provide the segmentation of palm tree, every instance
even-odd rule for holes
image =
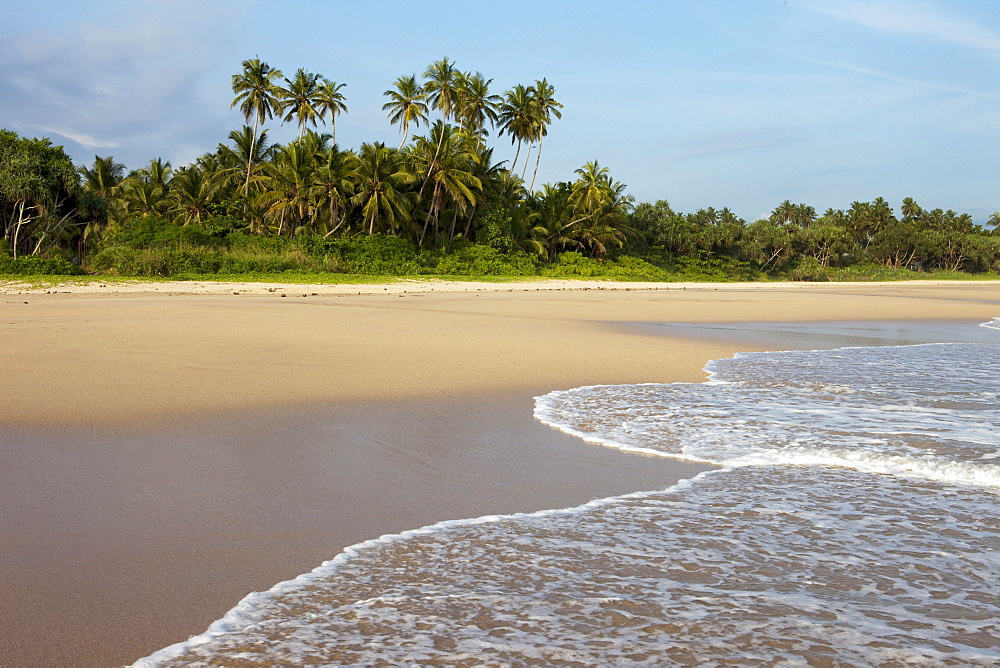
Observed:
[[[796,217],[796,206],[787,199],[780,204],[771,213],[769,220],[774,223],[779,225],[786,226],[794,222]]]
[[[310,196],[315,201],[318,215],[322,213],[327,229],[324,236],[329,237],[342,227],[347,220],[346,211],[346,204],[353,192],[351,187],[349,165],[352,153],[338,151],[335,145],[321,152],[317,156],[310,189]]]
[[[236,96],[230,107],[234,107],[238,104],[247,124],[253,116],[253,138],[248,153],[253,154],[259,125],[264,119],[271,118],[280,107],[278,96],[280,90],[275,81],[282,76],[281,70],[271,69],[269,65],[257,59],[243,61],[243,73],[232,76],[232,88]],[[250,177],[250,163],[248,169],[244,189],[244,196],[248,190]]]
[[[101,157],[95,155],[94,165],[90,168],[81,166],[78,170],[83,178],[83,187],[107,199],[111,198],[115,189],[123,180],[125,168],[123,164],[115,162],[113,156]]]
[[[1000,211],[996,211],[992,213],[987,222],[989,225],[993,226],[992,234],[996,235],[1000,235]]]
[[[535,124],[533,109],[534,101],[531,89],[520,84],[505,93],[503,102],[499,106],[498,120],[500,127],[499,135],[506,133],[511,136],[511,143],[517,142],[517,148],[514,159],[510,167],[511,175],[515,171],[517,162],[522,145],[533,137]]]
[[[209,205],[214,202],[215,195],[220,185],[218,175],[194,165],[178,170],[171,180],[170,201],[171,206],[169,212],[176,221],[180,221],[182,225],[196,224],[209,215]]]
[[[341,113],[348,111],[345,101],[345,96],[338,91],[347,84],[335,82],[321,77],[316,97],[317,109],[321,118],[327,115],[330,115],[331,140],[336,145],[335,128],[335,117]]]
[[[310,194],[316,154],[312,149],[319,141],[307,139],[296,141],[278,148],[273,159],[265,165],[262,180],[266,188],[257,196],[257,205],[261,207],[267,217],[277,221],[276,234],[281,235],[287,223],[289,234],[293,234],[297,228],[309,223],[315,211],[315,206]]]
[[[608,169],[593,161],[576,170],[579,179],[571,185],[568,200],[571,220],[563,225],[559,232],[577,241],[582,248],[588,248],[595,257],[603,258],[609,242],[621,246],[627,234],[635,234],[627,225],[627,215],[633,204],[633,198],[625,193],[625,185],[611,179]]]
[[[564,106],[553,98],[555,91],[554,87],[544,78],[541,80],[537,80],[532,88],[534,92],[534,110],[537,125],[535,135],[538,141],[538,148],[536,156],[536,162],[530,187],[533,190],[540,160],[543,137],[547,135],[547,127],[552,121],[552,117],[563,118],[560,109]]]
[[[434,62],[424,71],[424,76],[428,79],[423,86],[423,90],[431,107],[440,111],[442,115],[442,128],[447,126],[448,120],[452,118],[457,109],[458,101],[458,80],[459,72],[455,69],[454,62],[445,57],[440,61]],[[444,141],[444,134],[440,133],[434,158],[429,164],[427,174],[421,186],[418,197],[422,195]]]
[[[902,203],[901,212],[906,220],[913,220],[920,216],[922,209],[912,197],[905,197]]]
[[[123,179],[125,169],[123,164],[115,162],[112,156],[102,157],[96,155],[92,168],[81,167],[77,170],[83,178],[83,189],[97,195],[96,202],[93,207],[83,233],[84,240],[100,234],[107,224],[112,223],[117,219],[122,207],[122,201],[119,196],[119,192]]]
[[[432,108],[441,111],[442,119],[446,122],[454,116],[458,102],[458,71],[454,68],[454,63],[446,57],[439,61],[435,62],[428,66],[423,75],[427,80],[422,88]]]
[[[280,109],[285,115],[281,121],[289,122],[296,118],[299,126],[299,138],[305,133],[305,126],[309,122],[316,126],[321,115],[320,110],[319,75],[308,72],[303,68],[299,68],[292,80],[285,78],[285,86],[279,88]]]
[[[266,129],[261,132],[259,136],[255,136],[250,127],[245,126],[240,130],[230,131],[229,138],[233,146],[220,145],[219,149],[223,162],[232,168],[251,176],[259,174],[261,166],[267,158],[271,151],[271,147],[268,142]],[[248,193],[249,177],[244,184],[244,196]]]
[[[366,143],[361,146],[359,153],[352,158],[351,170],[353,174],[356,193],[350,200],[351,205],[360,207],[364,222],[368,225],[368,235],[374,234],[377,223],[382,223],[388,229],[394,232],[409,216],[408,198],[401,188],[414,180],[413,175],[407,172],[401,164],[399,153],[386,147],[381,143]]]
[[[122,215],[138,215],[143,218],[153,215],[163,215],[169,207],[168,197],[173,176],[173,172],[170,162],[157,158],[150,161],[148,165],[132,172],[120,185]]]
[[[403,136],[399,148],[401,150],[409,135],[409,125],[419,126],[421,122],[426,122],[428,117],[428,107],[425,102],[426,96],[422,90],[417,84],[415,76],[400,76],[395,83],[395,90],[391,89],[384,91],[383,95],[388,96],[391,101],[383,105],[383,111],[389,111],[389,121],[394,124],[399,124]]]
[[[435,124],[432,134],[438,136],[437,148],[428,140],[422,137],[417,139],[411,158],[421,171],[426,171],[428,180],[433,184],[430,202],[418,245],[422,245],[432,219],[436,230],[440,230],[440,215],[446,203],[450,202],[454,208],[453,217],[448,236],[449,240],[453,238],[458,216],[476,203],[478,194],[482,189],[482,181],[473,173],[476,156],[472,149],[480,144],[478,136],[472,135],[461,129],[439,122]]]
[[[489,86],[493,80],[484,78],[480,72],[474,74],[460,73],[457,78],[458,100],[456,112],[456,117],[467,131],[487,136],[488,132],[485,127],[487,122],[494,128],[498,121],[498,106],[501,101],[500,96],[489,92]]]

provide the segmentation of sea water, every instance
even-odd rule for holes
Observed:
[[[706,383],[594,386],[550,393],[535,400],[538,420],[596,443],[642,453],[714,463],[721,467],[667,489],[598,500],[577,508],[448,522],[356,545],[310,573],[247,598],[203,634],[140,661],[137,665],[208,663],[446,664],[833,665],[996,665],[1000,658],[1000,337],[1000,317],[984,325],[982,343],[943,343],[743,354],[709,363]]]

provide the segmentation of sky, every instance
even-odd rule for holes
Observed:
[[[749,221],[769,214],[782,200],[808,204],[821,212],[882,196],[898,211],[902,198],[912,197],[926,209],[952,209],[982,222],[1000,207],[1000,3],[996,0],[601,0],[489,1],[345,0],[0,0],[0,126],[25,136],[49,137],[81,165],[110,154],[131,169],[160,157],[179,167],[214,149],[244,122],[238,109],[232,109],[231,79],[245,59],[257,57],[290,76],[301,67],[343,84],[349,110],[336,121],[337,142],[343,149],[378,140],[397,147],[401,136],[382,111],[384,93],[400,75],[421,75],[428,65],[447,56],[463,71],[482,72],[497,93],[546,77],[564,108],[545,139],[538,182],[570,181],[585,163],[596,160],[640,202],[666,199],[676,211],[727,207]],[[271,139],[284,142],[297,135],[295,126],[269,124]],[[515,147],[493,133],[496,159],[513,160]]]

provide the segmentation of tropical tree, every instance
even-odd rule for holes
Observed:
[[[423,90],[431,107],[441,112],[442,123],[438,126],[442,131],[456,112],[459,100],[458,81],[459,72],[454,68],[454,62],[445,57],[441,60],[433,63],[427,67],[423,76],[428,80],[424,83]],[[444,133],[439,131],[434,158],[428,164],[426,174],[420,189],[421,197],[427,184],[439,153],[445,140]]]
[[[761,271],[768,270],[772,271],[780,269],[784,263],[793,257],[794,247],[794,238],[790,229],[781,223],[770,219],[759,219],[746,228],[742,249],[748,259],[756,264]]]
[[[117,197],[118,189],[125,176],[125,169],[124,165],[115,161],[111,156],[104,157],[96,156],[92,167],[79,167],[79,172],[83,180],[82,185],[84,191],[92,193],[96,196],[90,221],[84,231],[84,237],[88,238],[99,233],[109,221],[114,219],[121,207],[121,200]]]
[[[508,134],[511,138],[511,144],[518,143],[514,159],[510,166],[511,174],[515,171],[520,152],[524,143],[531,140],[535,132],[534,98],[529,87],[518,84],[512,89],[506,92],[503,100],[499,106],[498,120],[500,128],[499,135]],[[527,156],[524,163],[527,164]]]
[[[277,148],[273,159],[266,164],[261,178],[264,188],[256,198],[256,202],[266,217],[278,223],[272,227],[277,235],[283,234],[286,228],[291,236],[298,228],[310,223],[315,210],[315,204],[312,197],[313,173],[315,166],[315,147],[319,142],[315,139],[311,140],[307,139],[293,142]]]
[[[230,131],[229,137],[232,147],[220,144],[219,154],[225,167],[238,171],[242,174],[247,174],[250,178],[244,181],[244,197],[249,193],[248,186],[253,177],[259,175],[261,169],[271,151],[271,147],[268,141],[267,130],[260,131],[259,136],[255,135],[250,127],[245,126],[240,130]]]
[[[211,171],[195,165],[178,169],[171,180],[168,214],[177,222],[183,225],[198,224],[210,215],[210,205],[216,201],[215,197],[221,187],[224,176],[217,171]]]
[[[455,63],[446,57],[441,60],[437,61],[428,66],[423,75],[428,80],[424,83],[423,91],[431,108],[441,111],[442,119],[445,123],[453,117],[459,103],[459,72],[454,68]]]
[[[346,97],[338,91],[347,85],[320,77],[316,97],[316,105],[320,118],[330,115],[331,141],[336,145],[335,124],[336,116],[348,110],[345,103]]]
[[[247,124],[253,117],[252,141],[247,154],[254,154],[254,145],[257,141],[259,125],[266,119],[273,117],[274,113],[280,109],[280,88],[276,81],[283,76],[280,70],[272,69],[268,64],[257,59],[243,61],[243,73],[232,76],[232,88],[236,96],[230,107],[239,106]],[[247,173],[244,186],[244,195],[248,191],[251,172],[251,165],[247,162]]]
[[[460,72],[457,77],[458,99],[456,117],[461,124],[468,132],[485,136],[489,136],[486,127],[487,122],[494,128],[498,121],[498,106],[501,101],[500,96],[489,92],[489,86],[493,80],[484,78],[480,72],[473,74]]]
[[[394,84],[395,88],[384,91],[383,95],[388,96],[391,100],[383,105],[382,109],[389,112],[389,119],[391,123],[399,125],[402,134],[402,138],[399,148],[401,150],[409,136],[409,129],[411,122],[415,127],[428,120],[428,107],[425,101],[427,98],[421,87],[417,84],[415,76],[400,76]]]
[[[112,197],[115,189],[121,182],[125,174],[125,168],[123,164],[116,162],[112,156],[102,157],[96,156],[92,167],[80,167],[79,171],[83,179],[82,187],[107,199]]]
[[[992,213],[987,222],[992,228],[992,234],[996,235],[1000,235],[1000,211],[996,211]]]
[[[312,179],[312,185],[310,189],[310,196],[315,203],[317,214],[323,219],[326,229],[325,236],[329,237],[340,229],[347,221],[347,206],[349,198],[353,195],[350,167],[351,159],[355,156],[351,153],[339,151],[335,145],[318,153]]]
[[[299,126],[299,138],[303,136],[307,123],[312,123],[315,127],[322,116],[321,110],[320,75],[309,72],[303,68],[299,68],[292,79],[285,79],[285,85],[278,89],[278,94],[281,112],[285,114],[281,121],[288,122],[296,120]]]
[[[554,87],[544,78],[541,80],[537,80],[532,88],[533,94],[533,113],[535,121],[534,137],[538,142],[538,148],[536,154],[536,162],[531,183],[528,189],[533,189],[540,161],[543,139],[547,134],[547,128],[551,124],[553,116],[559,119],[563,118],[560,109],[564,106],[553,98],[555,91]]]
[[[432,185],[429,204],[423,227],[417,244],[422,246],[433,219],[436,239],[440,229],[440,215],[445,205],[450,203],[453,208],[453,216],[448,235],[449,242],[453,237],[458,217],[476,204],[478,194],[482,189],[482,182],[473,172],[477,157],[474,148],[480,144],[478,136],[472,135],[462,129],[439,122],[433,126],[431,135],[438,138],[437,142],[419,136],[409,156],[417,169],[426,173],[428,182]]]
[[[359,153],[350,159],[355,193],[349,200],[352,205],[359,207],[369,235],[374,234],[377,225],[393,234],[409,219],[410,205],[404,186],[414,181],[413,175],[405,169],[398,151],[386,147],[381,143],[366,143],[361,146]]]
[[[42,251],[44,243],[62,239],[69,226],[76,224],[78,216],[76,201],[80,181],[78,172],[61,146],[53,146],[48,139],[22,139],[12,131],[0,130],[0,229],[10,251],[15,258],[20,254],[36,254]]]

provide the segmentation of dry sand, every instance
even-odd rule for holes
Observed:
[[[669,460],[636,457],[581,443],[531,420],[532,395],[583,384],[702,380],[705,361],[743,351],[787,346],[737,329],[721,338],[669,337],[628,323],[691,323],[957,319],[985,321],[1000,314],[1000,283],[664,285],[550,281],[534,283],[402,283],[380,286],[327,286],[181,283],[27,287],[0,283],[0,630],[0,665],[110,665],[124,663],[202,630],[244,595],[306,571],[353,542],[442,520],[573,505],[601,496],[662,487],[701,469]]]

